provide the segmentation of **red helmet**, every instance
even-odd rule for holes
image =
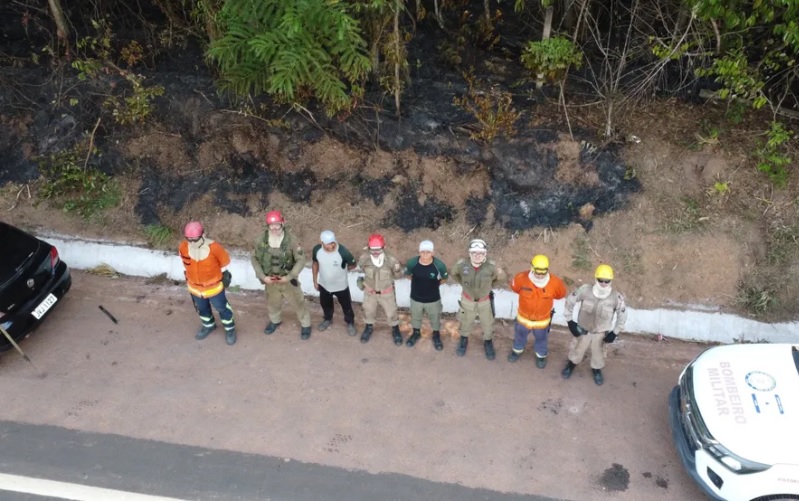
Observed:
[[[266,224],[284,224],[285,221],[280,211],[275,210],[267,213],[266,216]]]
[[[193,221],[187,224],[184,229],[184,237],[191,239],[199,238],[203,235],[204,231],[203,225],[199,222]]]
[[[385,240],[383,236],[379,234],[371,234],[368,239],[368,248],[385,248]]]

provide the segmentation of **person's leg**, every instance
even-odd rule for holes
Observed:
[[[402,345],[403,341],[401,333],[399,329],[399,322],[396,299],[395,292],[390,292],[392,293],[380,295],[380,301],[382,306],[386,313],[388,324],[392,329],[392,335],[395,345],[400,346]]]
[[[267,309],[270,322],[276,325],[280,324],[282,320],[282,309],[283,295],[280,284],[270,284],[266,286],[265,292],[267,301]]]
[[[379,301],[387,316],[387,324],[392,327],[399,325],[398,311],[395,294],[392,292],[387,294],[383,294],[379,296]]]
[[[226,336],[226,341],[228,345],[233,345],[236,341],[236,335],[234,317],[233,312],[226,297],[225,291],[223,289],[220,293],[210,298],[209,299],[214,308],[219,312],[220,320],[225,330]]]
[[[460,302],[459,321],[459,340],[456,352],[457,356],[464,356],[467,350],[469,337],[473,329],[474,322],[477,315],[477,303],[462,297]]]
[[[310,328],[311,322],[310,313],[301,288],[299,285],[295,286],[290,284],[283,284],[285,297],[294,305],[298,320],[303,328]]]
[[[321,285],[319,286],[320,300],[320,305],[323,311],[323,320],[328,321],[328,322],[332,321],[334,310],[334,305],[333,294],[326,289]]]
[[[411,327],[415,330],[419,330],[421,327],[423,319],[424,307],[423,303],[420,303],[411,299],[410,301],[410,305]]]
[[[512,350],[508,357],[508,361],[513,362],[518,360],[525,348],[530,331],[527,327],[516,321],[514,329],[514,341]]]
[[[549,333],[551,329],[551,325],[543,329],[534,329],[533,332],[535,339],[534,346],[536,357],[536,366],[541,369],[545,368],[547,363],[548,347],[548,341]]]
[[[420,338],[421,337],[420,330],[425,309],[425,304],[410,299],[410,309],[412,332],[411,337],[410,335],[405,344],[409,347],[413,347]]]
[[[229,331],[235,329],[234,315],[226,296],[224,289],[223,291],[209,299],[212,306],[216,309],[219,314],[221,322],[226,331]]]
[[[433,329],[432,339],[434,346],[437,351],[443,350],[443,344],[440,333],[441,325],[442,303],[440,299],[432,303],[425,303],[424,308]]]
[[[442,302],[439,298],[439,300],[431,303],[424,303],[424,310],[426,313],[430,322],[432,328],[434,332],[440,332],[441,328],[441,317],[443,308],[442,306]]]
[[[483,338],[485,341],[489,341],[493,339],[494,317],[491,309],[491,305],[490,301],[484,301],[477,303],[477,312],[483,332]]]
[[[590,363],[592,369],[603,369],[605,365],[604,346],[604,340],[603,342],[604,333],[599,333],[595,334],[591,334],[590,345],[591,354]]]
[[[335,292],[334,294],[338,300],[342,310],[344,318],[346,324],[354,324],[354,313],[352,305],[351,294],[349,288],[343,289],[345,290]]]
[[[201,320],[201,327],[195,335],[196,339],[201,340],[208,336],[216,327],[215,321],[211,307],[210,302],[207,298],[202,298],[192,295],[191,296],[196,310]]]
[[[590,335],[586,334],[576,338],[576,344],[573,346],[568,355],[568,360],[576,365],[580,364],[583,360],[586,352],[589,347],[592,344]]]
[[[364,293],[362,305],[364,317],[364,321],[366,325],[372,325],[375,323],[377,311],[378,303],[378,296],[372,294]]]

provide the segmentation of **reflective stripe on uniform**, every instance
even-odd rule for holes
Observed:
[[[545,328],[550,325],[551,321],[551,317],[541,320],[531,320],[517,314],[516,320],[525,327],[529,329],[541,329]]]
[[[216,295],[223,291],[224,289],[222,282],[218,282],[215,286],[207,289],[197,287],[203,287],[193,284],[187,284],[188,289],[190,293],[198,297],[203,298],[208,298]]]

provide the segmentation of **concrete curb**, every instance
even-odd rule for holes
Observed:
[[[700,311],[700,306],[693,309],[688,304],[684,310],[660,309],[649,310],[628,308],[629,315],[625,332],[647,334],[661,334],[666,337],[693,341],[726,343],[747,342],[799,342],[799,322],[765,323],[734,315],[717,312]],[[183,267],[176,251],[172,253],[111,241],[94,241],[52,234],[42,234],[38,236],[56,246],[63,259],[71,267],[77,269],[89,269],[104,264],[125,275],[151,277],[165,273],[172,280],[183,280]],[[264,286],[256,278],[247,253],[231,251],[232,264],[229,268],[233,276],[232,285],[251,290],[263,290]],[[518,302],[517,294],[505,289],[496,289],[495,294],[496,317],[506,319],[514,319]],[[444,284],[441,288],[444,313],[457,313],[462,288],[458,285]],[[397,302],[400,307],[409,307],[410,282],[407,278],[396,281]],[[313,288],[310,268],[305,268],[300,276],[301,287],[307,296],[318,296],[318,292]],[[357,273],[350,273],[349,282],[353,300],[361,303],[364,295],[356,286]],[[564,300],[555,303],[556,314],[553,320],[554,324],[565,326],[566,322],[562,314]]]

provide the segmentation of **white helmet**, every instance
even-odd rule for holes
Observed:
[[[487,252],[487,246],[485,241],[481,239],[473,239],[470,243],[469,248],[469,252]]]

